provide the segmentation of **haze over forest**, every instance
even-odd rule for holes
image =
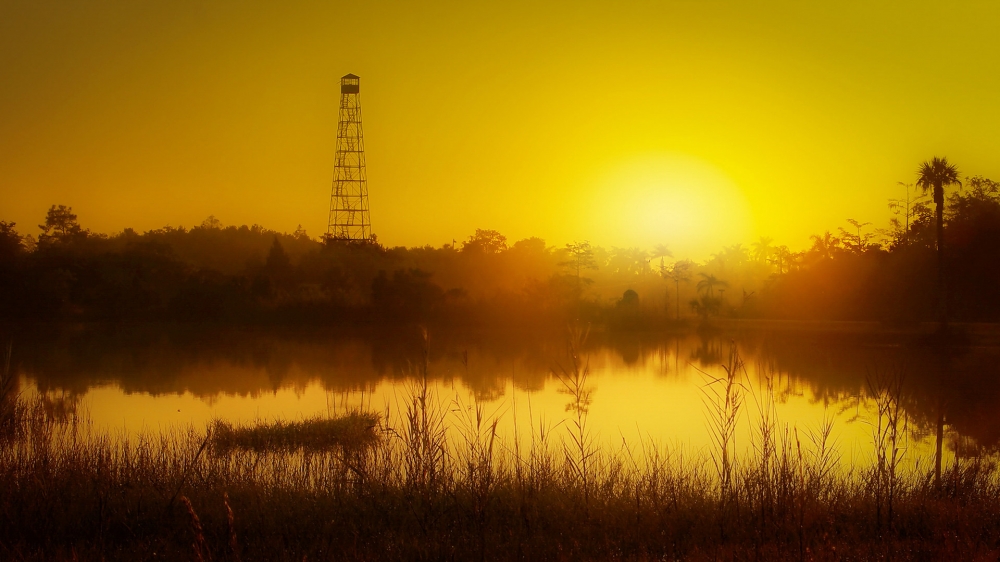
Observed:
[[[536,237],[512,241],[496,230],[480,229],[460,243],[412,248],[313,240],[303,229],[291,234],[272,231],[258,225],[226,226],[212,215],[193,229],[162,228],[140,234],[130,228],[113,236],[94,234],[82,226],[70,207],[53,205],[47,212],[40,237],[19,234],[14,223],[0,221],[0,316],[27,319],[101,320],[167,320],[334,323],[391,326],[409,323],[457,325],[562,325],[571,320],[595,321],[627,328],[647,328],[692,317],[911,322],[938,320],[993,321],[1000,319],[1000,299],[994,291],[1000,280],[1000,183],[981,176],[966,177],[962,190],[957,168],[944,159],[923,163],[918,183],[932,195],[893,201],[896,214],[887,230],[851,219],[847,228],[815,234],[810,249],[798,253],[763,236],[751,245],[729,244],[703,262],[676,259],[664,244],[649,252],[635,248],[603,248],[582,240],[557,248]]]

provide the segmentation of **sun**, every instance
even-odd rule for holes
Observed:
[[[689,156],[669,153],[643,156],[621,163],[608,171],[598,183],[590,213],[595,239],[610,245],[650,248],[658,244],[666,244],[677,258],[703,259],[725,245],[750,241],[753,232],[752,216],[746,199],[739,187],[723,173],[705,162]]]

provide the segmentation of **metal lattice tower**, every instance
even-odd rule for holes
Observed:
[[[342,77],[334,176],[331,196],[327,240],[359,242],[369,242],[372,238],[369,209],[359,88],[360,78],[352,73]]]

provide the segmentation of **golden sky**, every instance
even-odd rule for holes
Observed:
[[[0,0],[0,220],[15,220],[21,233],[34,233],[50,204],[72,205],[83,226],[102,232],[198,224],[211,213],[227,224],[256,223],[289,232],[301,223],[313,236],[325,232],[332,175],[340,75],[360,74],[373,230],[386,245],[436,245],[466,238],[477,228],[498,229],[512,240],[537,235],[556,245],[583,238],[600,245],[649,247],[664,242],[678,255],[701,258],[722,246],[766,235],[795,248],[807,246],[811,234],[845,225],[847,217],[887,225],[886,199],[904,195],[896,181],[913,181],[918,163],[935,155],[948,157],[964,173],[1000,178],[1000,46],[998,2],[724,2],[702,1],[642,2],[324,2],[84,1]]]

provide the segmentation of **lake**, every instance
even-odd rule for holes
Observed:
[[[20,376],[24,396],[43,395],[53,416],[82,416],[95,430],[130,433],[194,426],[200,430],[216,417],[240,422],[325,416],[359,407],[375,410],[397,425],[425,376],[433,404],[452,428],[468,427],[477,405],[508,443],[546,433],[555,441],[568,436],[576,415],[567,383],[586,374],[586,431],[593,441],[608,450],[640,448],[649,442],[699,457],[712,448],[710,424],[722,399],[717,396],[734,348],[744,363],[734,380],[741,399],[735,436],[737,451],[752,450],[754,431],[770,398],[779,427],[808,450],[821,427],[832,424],[830,439],[846,466],[870,463],[878,417],[872,387],[899,382],[899,404],[907,422],[904,442],[907,464],[925,468],[931,466],[939,412],[944,414],[946,459],[969,455],[1000,442],[1000,347],[992,327],[973,327],[959,345],[940,346],[921,328],[890,330],[868,325],[729,324],[711,329],[655,333],[617,333],[592,329],[577,347],[578,367],[574,371],[568,332],[519,334],[465,331],[429,332],[426,342],[418,328],[357,336],[303,330],[81,326],[21,330],[13,333],[14,367]]]

